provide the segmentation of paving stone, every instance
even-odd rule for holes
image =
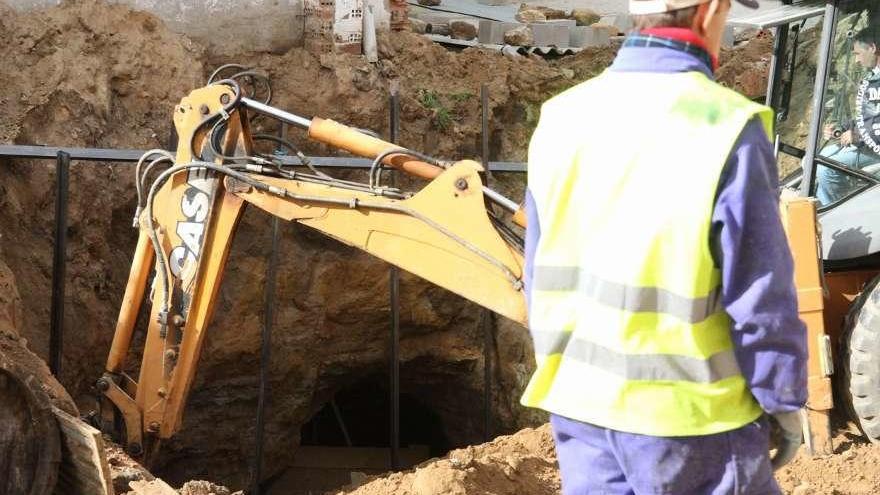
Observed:
[[[569,46],[570,38],[570,30],[569,26],[550,23],[537,23],[531,25],[533,36],[534,34],[534,46],[553,46],[563,48]]]
[[[576,26],[570,30],[570,46],[577,48],[585,47],[606,46],[610,44],[610,34],[608,30],[604,29],[598,29],[591,26]]]

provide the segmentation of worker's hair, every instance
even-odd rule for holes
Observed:
[[[853,37],[854,41],[866,45],[873,45],[879,49],[880,49],[880,30],[875,26],[869,26],[857,32]]]
[[[637,15],[632,16],[634,30],[638,31],[646,29],[661,27],[677,27],[690,28],[692,24],[697,11],[697,6],[693,6],[680,9],[672,10],[664,13]]]

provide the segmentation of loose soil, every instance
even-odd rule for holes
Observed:
[[[481,494],[510,495],[526,493],[538,495],[554,495],[560,493],[560,483],[551,431],[548,424],[535,429],[525,429],[511,436],[500,437],[489,443],[452,452],[443,459],[426,463],[413,470],[366,481],[362,486],[345,488],[333,495],[419,495],[450,494],[473,495]],[[834,438],[835,455],[825,458],[811,458],[802,450],[791,463],[775,474],[784,494],[801,495],[866,495],[880,493],[880,450],[849,431],[839,431]]]

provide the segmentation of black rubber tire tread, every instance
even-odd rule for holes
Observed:
[[[858,298],[854,301],[846,318],[840,342],[840,373],[837,373],[840,394],[846,408],[865,436],[873,443],[880,443],[880,283],[880,275],[868,284]]]
[[[0,349],[0,457],[0,493],[11,495],[51,495],[55,488],[62,454],[60,431],[52,409],[53,403],[37,376]]]

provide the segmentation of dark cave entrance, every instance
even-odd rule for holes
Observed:
[[[276,479],[269,482],[268,495],[321,493],[359,481],[365,475],[379,474],[391,470],[391,401],[388,376],[384,374],[372,374],[337,391],[300,430],[300,444],[294,458],[294,464]],[[399,398],[399,469],[406,469],[433,457],[442,456],[452,448],[441,417],[426,401],[402,389]]]
[[[390,396],[387,376],[373,375],[340,390],[301,430],[301,446],[316,445],[343,447],[369,447],[390,448],[391,423],[390,418],[391,411]],[[442,455],[450,449],[449,444],[443,432],[442,420],[429,406],[411,394],[400,393],[400,446],[419,445],[428,446],[432,456]]]

